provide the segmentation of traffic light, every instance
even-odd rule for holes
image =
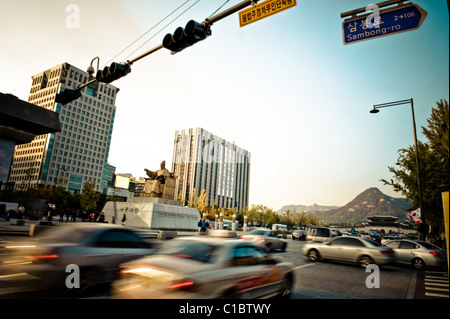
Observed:
[[[99,70],[96,75],[96,79],[98,82],[109,83],[118,79],[126,75],[131,72],[131,69],[129,64],[125,64],[117,63],[113,62],[109,67],[107,65],[103,70]]]
[[[211,33],[210,25],[207,23],[202,24],[197,22],[191,19],[186,25],[184,29],[180,27],[176,29],[173,35],[169,33],[163,38],[163,42],[162,44],[164,48],[171,50],[173,54],[182,50],[198,42],[207,38]]]
[[[76,90],[69,89],[65,89],[64,91],[57,93],[55,100],[56,103],[59,103],[64,105],[73,101],[81,97],[81,89],[74,89]]]

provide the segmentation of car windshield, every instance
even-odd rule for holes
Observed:
[[[265,235],[267,231],[263,230],[253,230],[249,232],[251,233],[249,234],[254,235]]]
[[[91,226],[87,228],[64,226],[59,226],[46,231],[42,233],[41,237],[39,239],[43,242],[48,243],[46,242],[55,243],[80,243],[85,239],[90,236],[95,232],[99,230]]]
[[[361,238],[359,239],[366,241],[364,242],[368,243],[373,246],[382,246],[382,244],[378,243],[380,242],[375,241],[365,238]]]
[[[158,251],[158,255],[167,255],[194,260],[199,262],[208,263],[213,262],[213,258],[216,254],[218,249],[217,246],[201,242],[192,241],[184,240],[173,240],[165,243]]]

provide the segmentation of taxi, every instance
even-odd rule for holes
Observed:
[[[153,255],[122,264],[119,277],[112,285],[112,297],[120,299],[174,299],[183,298],[198,299],[221,298],[246,299],[267,298],[278,296],[288,298],[291,294],[294,281],[293,264],[276,260],[263,247],[244,240],[231,238],[223,238],[211,236],[193,236],[176,238],[163,244],[161,248]]]

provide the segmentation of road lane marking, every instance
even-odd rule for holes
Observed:
[[[307,264],[300,266],[294,267],[293,269],[295,270],[306,267],[311,266],[316,264],[310,263],[312,264]]]
[[[0,279],[9,278],[21,276],[24,276],[28,274],[26,273],[18,273],[16,274],[4,275],[0,276]]]
[[[442,291],[446,292],[450,291],[448,289],[442,288],[426,287],[424,288],[427,290]]]
[[[448,293],[447,295],[434,293],[429,293],[427,292],[426,291],[425,296],[434,297],[440,297],[449,298],[449,297]]]

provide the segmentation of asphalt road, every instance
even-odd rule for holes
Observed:
[[[372,273],[355,264],[329,261],[325,262],[311,262],[301,252],[304,241],[287,239],[288,245],[286,252],[273,252],[274,256],[282,260],[293,262],[295,269],[295,284],[292,299],[404,299],[425,298],[425,291],[421,292],[424,296],[417,295],[416,290],[418,283],[423,283],[425,279],[424,275],[418,276],[418,272],[408,267],[402,266],[385,266],[380,269],[379,278],[379,288],[370,288],[371,277]],[[58,291],[47,290],[34,278],[28,275],[14,272],[11,268],[3,264],[0,268],[0,299],[7,299],[12,298],[16,299],[75,298],[70,295],[65,295]],[[83,295],[83,298],[109,298],[108,292],[101,287],[87,295]],[[10,238],[12,243],[25,242],[33,239],[28,237]],[[0,257],[9,253],[6,248],[0,249]],[[8,238],[3,238],[3,248],[8,242]],[[448,288],[448,276],[447,278],[447,290]]]

